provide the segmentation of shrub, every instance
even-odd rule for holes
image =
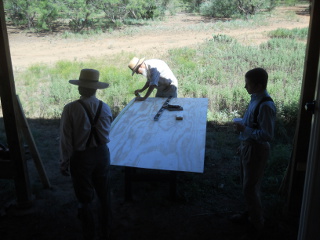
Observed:
[[[58,5],[54,2],[47,0],[45,1],[43,1],[39,2],[39,5],[36,11],[37,11],[38,18],[37,19],[37,28],[41,30],[53,30],[54,24],[54,23],[57,19],[59,16],[58,11],[59,13],[60,9]]]
[[[279,29],[274,30],[269,32],[268,35],[269,37],[274,38],[289,38],[293,39],[306,40],[307,38],[308,32],[308,28],[295,28],[290,30],[288,29],[279,28]]]
[[[205,16],[215,17],[222,18],[228,18],[232,17],[236,12],[237,14],[237,8],[234,0],[226,0],[222,1],[218,0],[210,0],[212,1],[207,1],[203,2],[200,6],[200,13]]]
[[[226,0],[222,1],[216,0],[209,0],[203,2],[200,6],[200,13],[205,16],[215,17],[222,18],[228,18],[233,17],[239,14],[246,17],[254,15],[262,11],[268,11],[272,10],[275,6],[275,1],[271,0]]]

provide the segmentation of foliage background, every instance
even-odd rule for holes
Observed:
[[[24,28],[32,29],[36,31],[54,31],[62,25],[67,26],[69,31],[76,33],[89,31],[94,32],[108,31],[128,25],[135,24],[136,21],[150,19],[154,20],[163,18],[167,13],[174,14],[179,11],[187,11],[199,13],[205,16],[226,18],[249,17],[261,12],[271,11],[276,6],[280,4],[295,4],[298,0],[227,0],[223,1],[215,0],[4,0],[7,15],[7,19],[17,26]]]

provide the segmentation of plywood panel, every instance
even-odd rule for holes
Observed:
[[[208,103],[208,99],[204,98],[173,98],[169,103],[179,105],[183,107],[183,111],[171,111],[165,110],[158,121],[154,121],[154,117],[167,98],[149,98],[142,102],[135,102],[133,99],[114,121],[110,135],[110,141],[109,146],[111,154],[111,165],[124,166],[152,169],[194,172],[203,172],[205,147],[206,127],[206,119]],[[176,114],[183,114],[183,120],[176,120]]]

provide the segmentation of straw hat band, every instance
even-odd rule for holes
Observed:
[[[80,78],[79,77],[79,81],[86,82],[97,82],[100,80],[96,79],[97,80],[93,79],[81,78]]]
[[[79,80],[69,80],[69,83],[80,86],[89,88],[98,89],[103,89],[108,87],[110,85],[107,83],[103,82],[99,82],[99,71],[92,69],[82,69],[80,73]]]

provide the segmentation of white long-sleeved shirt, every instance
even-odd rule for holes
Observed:
[[[261,100],[265,97],[270,97],[267,91],[265,91],[251,95],[251,100],[249,104],[248,108],[244,115],[242,122],[245,126],[245,130],[240,133],[239,139],[242,141],[256,141],[260,143],[271,141],[273,139],[275,126],[276,114],[276,108],[274,102],[270,101],[263,102],[260,106],[259,113],[257,119],[258,125],[259,127],[257,129],[253,127],[254,121],[254,112],[256,107]]]
[[[150,60],[145,60],[145,63],[147,67],[147,81],[148,81],[150,85],[155,85],[158,91],[163,91],[171,85],[178,87],[178,81],[169,67],[164,61],[157,59],[148,59]]]
[[[89,119],[85,110],[81,104],[76,101],[66,104],[62,113],[60,125],[60,158],[61,164],[69,164],[70,159],[74,151],[82,151],[86,149],[86,144],[90,134],[91,129],[91,125]],[[103,103],[100,115],[96,125],[97,134],[99,138],[101,144],[106,144],[110,141],[109,136],[112,120],[112,113],[109,106],[105,103]],[[98,108],[99,104],[99,100],[95,96],[89,97],[90,98],[81,96],[80,98],[85,104],[89,110],[91,114],[92,118],[94,118]],[[94,137],[92,137],[89,147],[96,147],[97,143]]]

